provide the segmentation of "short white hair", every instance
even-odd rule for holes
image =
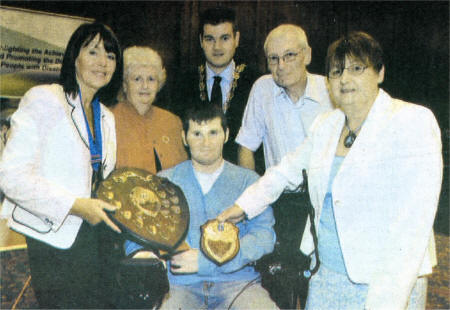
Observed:
[[[267,56],[267,52],[268,42],[275,37],[276,37],[290,33],[294,34],[298,39],[298,43],[303,47],[305,48],[309,48],[309,46],[306,34],[304,30],[299,26],[292,24],[282,24],[270,31],[266,38],[264,45],[264,51]]]
[[[162,59],[158,53],[154,50],[149,47],[143,46],[133,46],[125,49],[123,53],[124,75],[124,79],[126,78],[133,66],[151,66],[158,70],[157,78],[159,87],[158,90],[160,90],[166,81],[166,71],[163,65]]]

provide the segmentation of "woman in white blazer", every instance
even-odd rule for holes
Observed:
[[[70,38],[63,60],[60,76],[60,84],[44,85],[32,88],[23,97],[16,112],[12,115],[10,135],[0,161],[0,189],[7,195],[2,210],[2,216],[8,218],[9,227],[26,236],[33,288],[41,308],[102,308],[101,304],[96,295],[99,285],[97,237],[96,224],[103,222],[120,233],[104,211],[116,208],[92,197],[94,186],[114,168],[116,156],[115,124],[113,114],[101,103],[112,102],[122,82],[122,58],[119,43],[110,29],[99,23],[81,25]]]
[[[234,205],[222,213],[217,219],[238,221],[244,213],[251,218],[262,212],[264,206],[275,200],[285,188],[294,188],[303,182],[301,170],[307,169],[310,197],[315,210],[315,222],[318,235],[320,266],[318,273],[311,278],[306,309],[425,309],[427,280],[425,276],[430,274],[436,261],[432,226],[437,208],[442,178],[442,160],[440,131],[432,112],[424,107],[392,98],[378,86],[384,79],[384,67],[381,46],[369,35],[362,32],[353,32],[335,42],[328,48],[327,67],[329,90],[338,109],[317,116],[306,141],[293,152],[285,156],[279,165],[268,170],[259,181],[247,189]],[[301,251],[310,254],[314,248],[308,222],[301,245]]]

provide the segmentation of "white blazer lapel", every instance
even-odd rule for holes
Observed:
[[[355,141],[345,158],[339,171],[342,172],[348,167],[358,167],[358,160],[370,160],[370,157],[375,155],[374,152],[378,149],[376,145],[378,141],[381,141],[383,132],[382,128],[388,123],[390,117],[389,106],[386,102],[390,102],[390,100],[386,100],[386,96],[388,96],[381,88],[377,97]]]
[[[83,113],[83,110],[78,96],[74,99],[72,99],[70,95],[66,94],[65,93],[66,101],[70,107],[71,111],[69,111],[70,115],[75,127],[76,127],[77,131],[86,147],[89,148],[89,141],[88,134]]]
[[[325,196],[327,191],[330,170],[336,151],[337,145],[339,141],[340,134],[344,125],[345,118],[343,112],[335,108],[335,110],[321,114],[314,121],[311,137],[314,143],[308,170],[308,181],[312,204],[315,208],[315,221],[316,229],[318,229],[319,221]],[[311,223],[308,218],[302,239],[301,246],[301,251],[309,255],[313,250],[313,242],[311,234],[309,232]]]
[[[324,145],[320,148],[324,151],[321,152],[322,159],[319,161],[322,166],[321,169],[322,173],[320,173],[321,178],[319,187],[321,191],[319,196],[320,198],[320,205],[322,205],[325,196],[327,191],[329,179],[329,175],[333,161],[336,151],[342,129],[344,125],[345,118],[343,113],[339,110],[335,110],[330,120],[327,124],[326,129],[323,134],[325,139],[320,139]]]

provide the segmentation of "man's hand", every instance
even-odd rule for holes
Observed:
[[[120,234],[121,230],[115,225],[107,215],[104,210],[114,211],[118,208],[103,201],[98,199],[84,198],[77,198],[74,203],[70,211],[70,214],[78,216],[90,223],[92,225],[96,225],[102,221],[112,229]]]
[[[241,207],[236,204],[232,205],[234,206],[228,208],[221,213],[217,218],[218,221],[222,223],[226,221],[227,221],[231,222],[235,224],[239,222],[245,218],[245,214]]]
[[[194,273],[198,272],[198,261],[199,249],[190,249],[180,253],[173,256],[171,260],[171,272],[175,274],[181,274]]]

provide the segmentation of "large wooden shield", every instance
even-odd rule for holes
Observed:
[[[121,168],[112,172],[100,185],[97,191],[97,197],[120,208],[113,213],[109,214],[112,220],[119,225],[123,232],[128,233],[126,237],[155,250],[162,250],[172,253],[182,242],[186,236],[189,225],[189,208],[184,195],[180,188],[165,178],[159,177],[144,170],[136,168]]]
[[[202,251],[206,256],[217,264],[221,265],[233,259],[237,254],[240,248],[239,239],[239,229],[234,224],[227,222],[220,224],[219,221],[214,219],[215,220],[210,220],[201,226],[202,233],[201,238],[201,247]]]

